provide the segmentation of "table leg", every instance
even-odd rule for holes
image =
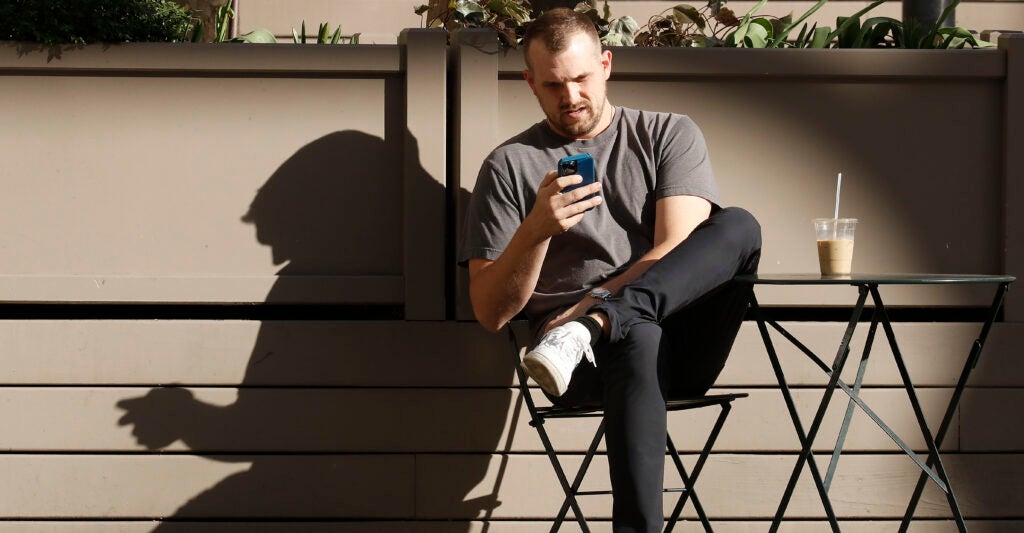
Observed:
[[[838,465],[855,408],[857,404],[853,396],[859,396],[870,352],[873,345],[875,334],[877,330],[878,320],[876,315],[872,319],[862,355],[853,389],[853,394],[848,401],[848,407],[841,426],[825,478],[824,484],[826,491],[830,489],[831,483]]]
[[[966,531],[962,516],[951,485],[940,456],[932,433],[929,428],[908,371],[899,349],[884,305],[876,288],[872,288],[872,297],[874,301],[876,313],[880,315],[882,325],[889,343],[916,418],[929,451],[929,457],[934,457],[938,476],[945,485],[944,489],[949,504],[960,531]]]
[[[834,360],[832,373],[820,404],[806,437],[802,435],[802,431],[797,413],[784,378],[765,326],[758,310],[758,324],[760,329],[781,387],[800,439],[802,447],[801,451],[774,518],[770,531],[774,533],[779,527],[800,475],[805,463],[809,462],[811,472],[833,531],[839,531],[838,524],[819,470],[814,460],[812,448],[814,440],[821,425],[849,352],[849,345],[865,304],[868,293],[867,286],[858,286],[858,300]]]
[[[1003,303],[1008,284],[1003,283],[998,286],[992,303],[990,307],[990,312],[978,338],[974,342],[953,394],[935,438],[936,449],[940,447],[949,428],[970,374],[977,364],[991,328]],[[926,472],[922,472],[919,478],[899,530],[901,533],[907,531],[924,488],[927,477]],[[935,461],[935,457],[930,452],[926,465],[930,468]],[[966,531],[965,525],[961,531]]]

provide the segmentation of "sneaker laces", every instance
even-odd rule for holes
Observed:
[[[554,328],[546,335],[542,339],[540,343],[550,345],[558,349],[560,344],[567,344],[574,349],[571,353],[581,353],[586,360],[596,367],[596,362],[593,350],[589,342],[585,340],[571,328],[562,326]],[[564,353],[564,350],[558,350],[558,353]],[[573,361],[573,367],[579,361]]]

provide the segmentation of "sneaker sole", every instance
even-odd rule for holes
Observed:
[[[557,374],[550,371],[549,367],[552,366],[542,354],[531,354],[534,356],[524,358],[521,366],[526,373],[546,392],[555,397],[559,397],[563,395],[567,388],[566,384],[561,380]]]

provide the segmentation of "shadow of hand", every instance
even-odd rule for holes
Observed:
[[[138,443],[151,450],[163,448],[184,437],[187,423],[191,418],[188,413],[194,411],[198,404],[191,392],[179,387],[151,389],[145,396],[121,400],[117,403],[117,407],[127,412],[117,421],[119,426],[135,425],[132,433]]]

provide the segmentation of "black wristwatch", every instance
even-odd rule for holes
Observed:
[[[602,287],[595,287],[586,294],[591,297],[602,301],[606,300],[612,296],[612,292]]]

